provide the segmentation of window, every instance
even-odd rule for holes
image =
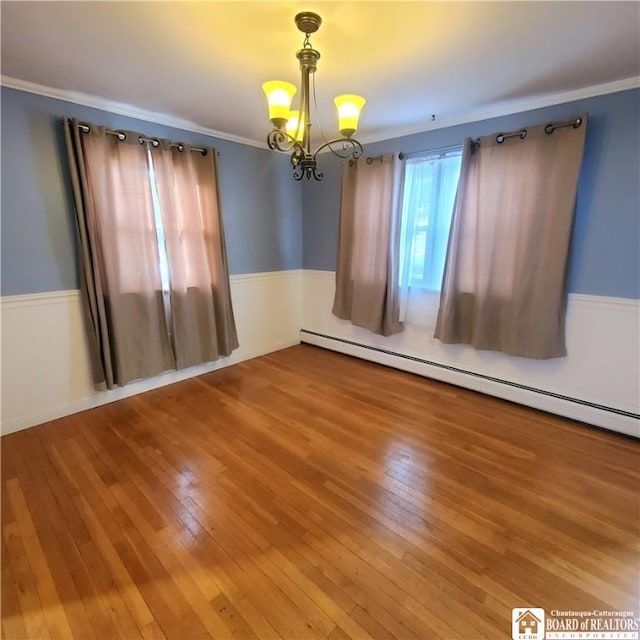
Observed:
[[[164,228],[158,191],[152,154],[150,148],[147,148],[147,154],[148,168],[152,197],[152,201],[158,252],[158,269],[163,293],[167,303],[170,292],[169,263],[167,253]]]
[[[457,148],[410,158],[406,162],[403,198],[400,253],[400,286],[404,288],[418,288],[433,291],[439,291],[441,286],[452,214],[460,170],[462,149]]]
[[[435,325],[453,210],[462,159],[462,148],[453,148],[412,157],[406,161],[402,208],[399,277],[400,301],[400,320],[433,329]]]

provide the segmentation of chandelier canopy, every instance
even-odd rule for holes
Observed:
[[[363,149],[361,143],[352,137],[356,132],[360,113],[366,101],[363,97],[355,95],[339,95],[334,101],[338,111],[340,137],[326,141],[312,152],[311,138],[310,89],[310,76],[315,73],[320,54],[310,43],[310,35],[318,30],[322,21],[320,16],[311,12],[304,12],[295,15],[295,22],[299,30],[305,34],[302,48],[295,54],[300,63],[301,79],[300,101],[298,110],[291,110],[291,102],[297,90],[293,84],[281,81],[270,81],[263,84],[269,107],[269,117],[273,126],[267,137],[267,144],[270,149],[285,152],[291,152],[291,162],[296,180],[300,180],[304,177],[319,180],[323,179],[323,174],[317,170],[317,154],[325,148],[342,158],[361,157]],[[313,98],[315,102],[315,75],[313,85]]]

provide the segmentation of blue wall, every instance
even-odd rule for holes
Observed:
[[[66,115],[113,127],[139,131],[148,135],[215,147],[220,151],[219,166],[220,190],[231,274],[301,268],[335,270],[340,191],[341,164],[331,154],[321,156],[321,166],[325,176],[323,183],[305,182],[302,187],[292,179],[287,156],[37,95],[2,87],[2,245],[2,295],[57,291],[77,288],[72,199],[69,191],[60,121]],[[570,292],[640,299],[640,90],[632,90],[367,145],[365,152],[369,156],[391,151],[408,152],[459,144],[465,136],[475,137],[551,120],[560,120],[587,111],[590,117],[580,182],[570,264]]]
[[[564,120],[585,112],[590,115],[579,187],[569,271],[569,291],[575,293],[640,299],[640,90],[635,89],[497,118],[432,131],[367,145],[364,152],[368,157],[395,151],[411,152],[461,144],[465,137],[476,137],[549,121]],[[305,183],[303,187],[303,268],[335,270],[340,192],[341,163],[334,156],[326,155],[320,159],[325,177],[323,183]]]
[[[72,198],[69,189],[61,119],[68,116],[116,128],[138,131],[150,136],[214,147],[221,153],[218,161],[221,203],[226,236],[230,273],[237,274],[300,268],[302,263],[301,230],[302,203],[300,186],[291,177],[288,157],[270,151],[135,119],[63,101],[2,87],[1,91],[2,179],[1,295],[23,294],[74,289],[78,287]]]

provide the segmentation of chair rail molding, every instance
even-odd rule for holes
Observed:
[[[640,423],[636,417],[640,411],[640,300],[577,294],[570,294],[567,318],[568,357],[541,361],[476,350],[464,345],[443,345],[425,330],[407,324],[404,332],[388,338],[379,337],[331,315],[335,281],[334,271],[294,270],[234,275],[229,279],[241,347],[228,358],[133,383],[111,391],[98,392],[93,389],[81,310],[80,292],[75,290],[0,297],[0,315],[2,323],[2,433],[5,434],[191,377],[299,343],[306,342],[502,398],[634,436],[640,437]]]

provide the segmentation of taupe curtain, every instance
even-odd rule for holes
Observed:
[[[435,337],[446,343],[468,343],[479,349],[498,350],[512,355],[534,358],[550,358],[566,355],[565,339],[566,281],[568,255],[579,173],[583,152],[587,117],[582,115],[582,126],[557,128],[551,133],[546,133],[544,125],[529,127],[525,138],[511,137],[498,144],[495,135],[481,138],[478,145],[465,141],[461,173],[448,249]]]
[[[77,120],[64,120],[64,126],[76,215],[81,286],[94,380],[98,388],[118,386],[137,379],[152,377],[164,371],[210,361],[231,353],[238,343],[231,301],[225,244],[218,198],[214,150],[192,151],[186,144],[177,148],[162,140],[153,148],[136,133],[122,131],[119,138],[104,128],[91,124],[87,133]]]
[[[224,234],[217,188],[215,152],[209,149],[202,153],[192,150],[186,145],[176,148],[163,141],[151,151],[163,223],[169,265],[172,335],[178,369],[227,355],[238,346],[238,342],[231,300]]]
[[[65,121],[64,128],[75,206],[80,264],[81,293],[84,308],[95,386],[112,388],[136,379],[149,377],[176,367],[167,334],[158,266],[158,251],[146,153],[137,140],[137,135],[127,135],[124,141],[107,134],[105,128],[92,125],[88,134],[79,129],[77,120]]]
[[[336,288],[333,307],[334,315],[378,334],[387,336],[404,330],[399,318],[398,279],[399,211],[402,166],[395,155],[390,154],[368,161],[362,160],[345,163],[342,179],[342,188]]]

